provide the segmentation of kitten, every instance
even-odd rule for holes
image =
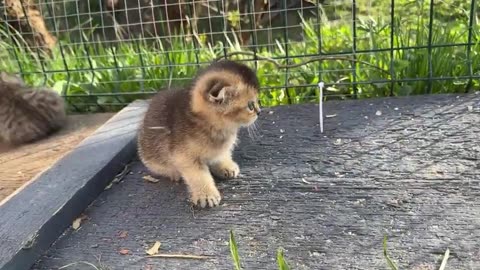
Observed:
[[[238,164],[232,159],[232,152],[237,140],[238,128],[251,126],[256,120],[261,110],[258,101],[259,83],[256,74],[247,66],[239,63],[224,60],[212,64],[199,73],[188,88],[184,89],[159,91],[152,99],[138,134],[138,151],[140,159],[143,163],[152,173],[164,176],[176,181],[183,178],[189,190],[191,202],[203,208],[207,206],[213,207],[219,205],[221,197],[211,173],[222,178],[236,178],[240,172]]]
[[[13,145],[18,145],[33,142],[43,138],[58,130],[64,125],[66,118],[65,106],[64,101],[57,93],[49,89],[28,87],[21,78],[4,72],[0,72],[0,140]]]

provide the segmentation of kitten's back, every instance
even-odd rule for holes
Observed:
[[[27,87],[20,79],[2,72],[0,80],[0,139],[8,143],[16,145],[32,142],[43,138],[58,130],[64,125],[66,118],[65,105],[63,99],[55,92],[48,89],[35,89]]]
[[[142,126],[139,131],[139,148],[140,156],[149,156],[146,158],[154,158],[150,155],[157,155],[167,151],[175,141],[180,138],[177,136],[182,136],[182,122],[187,121],[186,113],[187,115],[189,109],[190,95],[188,89],[167,89],[157,92],[150,102],[149,108],[145,116]],[[163,142],[162,144],[158,144],[159,140]],[[144,151],[147,147],[149,151]]]

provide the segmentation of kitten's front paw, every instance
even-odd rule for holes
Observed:
[[[169,176],[169,178],[171,181],[178,182],[181,180],[181,174],[177,172],[173,172],[175,173],[171,173]]]
[[[191,200],[194,205],[198,205],[202,208],[205,208],[206,206],[213,207],[218,206],[221,200],[221,196],[218,190],[215,186],[211,187],[207,187],[199,191],[193,192],[192,192],[191,196]]]
[[[219,163],[212,166],[212,173],[216,175],[217,176],[227,179],[235,178],[239,175],[240,171],[240,169],[237,163],[232,160],[228,161],[224,161]]]

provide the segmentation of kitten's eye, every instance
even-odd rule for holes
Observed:
[[[249,101],[248,104],[248,108],[251,112],[252,111],[255,109],[255,105],[253,101]]]

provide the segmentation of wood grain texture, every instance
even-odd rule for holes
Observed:
[[[146,107],[144,102],[138,102],[132,104],[113,117],[97,130],[94,134],[83,141],[72,151],[65,156],[27,185],[20,191],[4,202],[0,207],[0,269],[29,269],[38,258],[58,237],[87,206],[97,197],[112,178],[119,172],[135,153],[135,141],[137,124],[141,119]]]
[[[52,165],[66,154],[75,148],[78,144],[89,136],[110,118],[115,113],[100,113],[87,115],[85,114],[68,116],[66,126],[57,132],[42,140],[32,143],[15,147],[7,144],[0,141],[0,206],[2,200],[16,191],[21,186]]]
[[[437,269],[447,247],[451,250],[447,269],[480,269],[480,143],[480,95],[442,95],[336,102],[327,102],[324,114],[337,116],[325,119],[325,133],[320,135],[318,123],[318,107],[314,105],[285,106],[265,110],[259,123],[259,137],[254,141],[244,134],[235,154],[243,175],[238,179],[218,183],[224,198],[219,208],[193,211],[187,203],[187,193],[184,185],[177,185],[166,180],[155,183],[144,181],[145,169],[136,159],[131,164],[131,172],[124,180],[103,193],[85,212],[88,218],[77,231],[68,230],[37,263],[32,269],[54,269],[73,262],[86,261],[116,269],[233,269],[228,246],[229,230],[234,229],[244,269],[276,269],[275,252],[278,247],[284,247],[286,259],[294,269],[388,269],[382,253],[382,239],[387,234],[390,257],[404,269]],[[145,251],[156,241],[162,242],[160,252],[200,255],[212,255],[212,259],[199,261],[191,260],[147,258]],[[119,231],[127,231],[129,236],[119,237]],[[129,249],[128,256],[118,253],[123,249]],[[92,269],[78,265],[70,269]]]

